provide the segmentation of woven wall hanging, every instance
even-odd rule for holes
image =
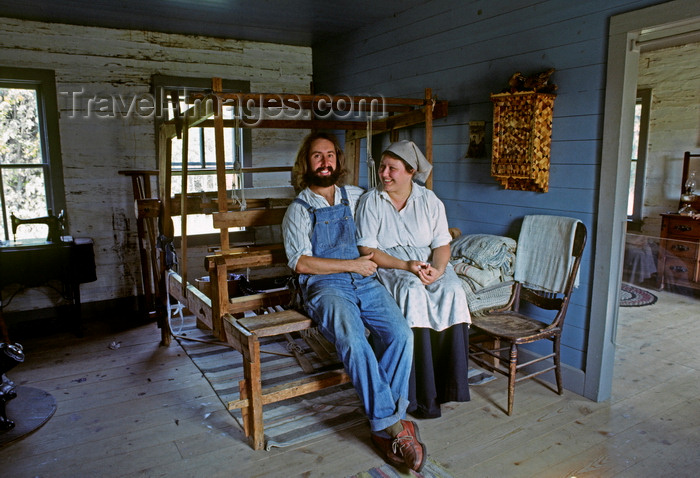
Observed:
[[[493,132],[493,144],[491,174],[505,189],[544,192],[548,192],[552,124],[554,100],[557,95],[532,91],[492,94],[491,99],[494,105]]]

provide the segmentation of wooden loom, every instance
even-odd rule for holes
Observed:
[[[210,101],[211,108],[187,110],[173,120],[163,123],[159,133],[159,205],[161,232],[165,237],[173,238],[172,216],[181,215],[182,221],[180,272],[161,271],[161,285],[159,289],[165,308],[170,305],[168,294],[192,312],[197,318],[198,326],[210,329],[216,338],[227,343],[242,354],[244,365],[244,378],[240,383],[240,399],[227,405],[230,410],[241,408],[245,433],[253,449],[264,448],[263,405],[294,397],[349,381],[343,370],[333,370],[310,375],[300,380],[263,389],[260,355],[260,338],[300,332],[313,327],[311,319],[299,311],[282,308],[290,303],[291,291],[284,289],[237,297],[229,297],[228,278],[230,272],[259,268],[286,267],[287,258],[282,244],[254,245],[242,247],[230,247],[229,228],[280,225],[287,207],[293,198],[247,199],[245,211],[227,196],[224,133],[225,128],[238,127],[345,131],[345,154],[350,183],[357,184],[362,140],[369,134],[389,133],[392,141],[398,139],[398,129],[425,123],[425,157],[432,162],[432,120],[447,116],[447,102],[434,99],[429,88],[422,99],[317,95],[222,93],[220,78],[213,80],[213,94],[194,96],[190,100]],[[205,258],[211,286],[209,297],[187,281],[187,241],[186,218],[189,213],[203,213],[215,208],[211,214],[214,227],[220,229],[220,251]],[[188,129],[195,126],[214,128],[217,184],[216,195],[204,193],[187,194],[187,147]],[[223,103],[234,106],[243,105],[262,109],[283,107],[296,109],[295,118],[305,111],[304,119],[259,119],[252,124],[223,118],[223,114],[214,114]],[[176,198],[171,195],[172,166],[171,162],[172,140],[181,136],[183,145],[182,193]],[[357,113],[350,119],[317,119],[318,112],[324,112],[324,104],[336,112],[356,108]],[[257,173],[291,171],[291,167],[260,167],[242,168],[242,173]],[[378,103],[386,113],[384,117],[368,122],[365,118],[370,107]],[[172,335],[167,318],[160,318],[163,345],[169,345]],[[153,201],[145,201],[144,214],[152,215]],[[146,267],[156,261],[145,261]],[[165,251],[157,251],[161,258]]]

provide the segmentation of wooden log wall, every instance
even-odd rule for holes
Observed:
[[[143,115],[126,113],[134,98],[147,98],[151,94],[150,81],[153,74],[202,78],[220,77],[250,82],[250,91],[280,91],[309,92],[312,71],[311,48],[149,32],[87,27],[0,18],[0,66],[55,69],[59,100],[61,145],[69,229],[73,236],[94,238],[98,281],[81,286],[83,303],[134,296],[140,292],[139,258],[136,240],[136,225],[130,178],[118,174],[119,170],[156,168],[154,118]],[[257,165],[292,165],[303,131],[278,132],[264,131],[257,137],[253,134]],[[46,299],[47,291],[33,289],[26,292],[28,301],[18,296],[7,311],[51,307],[54,298]],[[123,100],[122,115],[115,112],[110,101],[114,98]],[[288,175],[271,181],[289,180]]]

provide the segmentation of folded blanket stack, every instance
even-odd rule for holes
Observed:
[[[457,274],[460,278],[467,297],[471,314],[484,310],[505,305],[510,297],[514,270],[515,252],[517,244],[515,240],[507,237],[485,234],[474,234],[456,237],[451,243],[451,261]]]

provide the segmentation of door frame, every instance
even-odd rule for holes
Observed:
[[[700,4],[695,0],[675,0],[611,17],[609,26],[607,72],[605,89],[604,124],[602,143],[599,199],[594,264],[594,276],[591,297],[591,308],[584,389],[584,396],[599,401],[607,400],[611,395],[619,305],[619,298],[627,218],[626,214],[629,178],[629,160],[632,149],[632,136],[638,72],[640,42],[647,38],[657,41],[671,38],[690,25],[700,25]]]

